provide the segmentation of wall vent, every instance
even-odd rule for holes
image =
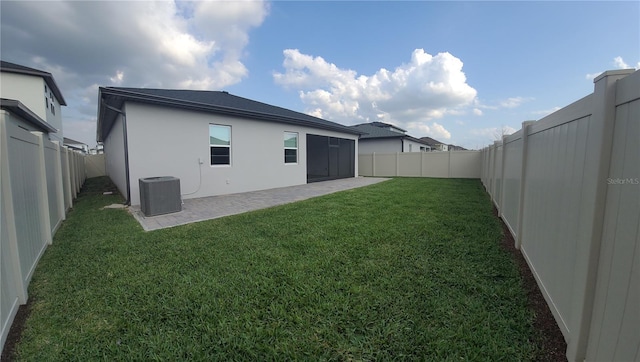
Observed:
[[[180,188],[180,181],[177,177],[164,176],[162,177],[156,177],[140,178],[139,182],[141,209],[142,213],[146,216],[154,216],[182,211],[182,206]]]

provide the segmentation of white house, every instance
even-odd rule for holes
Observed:
[[[49,124],[55,130],[48,133],[51,140],[63,142],[63,129],[61,113],[61,106],[66,106],[66,102],[51,73],[0,60],[0,98],[7,100],[12,100],[19,101],[26,108],[39,118]]]
[[[350,126],[354,129],[363,133],[360,138],[359,143],[359,154],[384,153],[421,152],[426,152],[431,150],[429,144],[421,140],[406,134],[406,131],[393,125],[381,122],[373,122]]]
[[[79,141],[67,137],[63,137],[63,144],[69,148],[84,154],[88,154],[89,153],[89,149],[88,145]]]
[[[218,91],[207,91],[101,87],[99,93],[97,141],[104,143],[107,173],[131,205],[140,205],[138,179],[147,177],[170,176],[180,178],[182,198],[194,198],[298,185],[316,181],[357,176],[357,151],[360,132],[349,127],[300,113]]]

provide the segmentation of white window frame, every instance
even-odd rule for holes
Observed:
[[[210,139],[209,148],[209,163],[211,167],[230,167],[232,164],[232,126],[228,125],[218,124],[209,124],[209,141]],[[215,145],[211,143],[211,127],[223,127],[228,129],[229,141],[229,145]],[[229,148],[229,159],[228,163],[222,164],[216,164],[212,163],[211,156],[211,147],[224,148]]]
[[[296,147],[288,147],[284,145],[284,141],[283,139],[284,153],[284,164],[287,165],[294,165],[298,164],[299,154],[299,133],[297,132],[286,131],[282,134],[285,136],[285,141],[287,135],[295,135],[296,141]],[[296,155],[296,159],[295,162],[287,162],[286,155],[286,150],[295,150]]]

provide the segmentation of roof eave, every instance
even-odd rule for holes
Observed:
[[[40,129],[49,133],[56,133],[57,129],[52,126],[45,121],[18,100],[0,98],[0,108],[9,110],[27,121],[36,127]]]
[[[26,69],[8,68],[4,67],[6,68],[2,68],[2,72],[29,75],[37,76],[43,78],[45,82],[55,95],[61,105],[66,106],[67,104],[56,82],[51,73],[38,70],[34,69]]]
[[[347,126],[340,125],[336,126],[317,124],[306,120],[284,116],[276,115],[253,111],[249,111],[230,107],[218,106],[195,102],[186,101],[177,99],[159,96],[155,96],[105,87],[99,87],[99,99],[103,100],[103,95],[110,95],[116,97],[120,97],[124,100],[163,105],[206,112],[213,112],[232,116],[257,119],[274,122],[299,125],[357,135],[364,134],[360,131],[354,130]],[[102,102],[99,107],[98,122],[100,121]]]

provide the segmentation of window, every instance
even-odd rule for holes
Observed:
[[[284,132],[284,163],[297,163],[297,159],[298,137],[298,133],[290,132]]]
[[[217,125],[209,124],[211,165],[230,165],[231,136],[231,126]]]

